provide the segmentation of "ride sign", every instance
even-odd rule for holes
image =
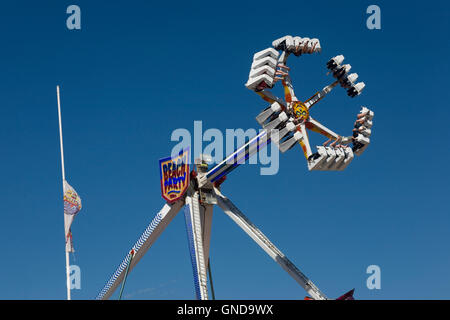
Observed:
[[[186,148],[175,157],[169,157],[159,160],[161,188],[161,192],[162,196],[167,202],[172,203],[176,201],[182,197],[188,188],[190,180],[189,161],[190,152],[189,148]]]

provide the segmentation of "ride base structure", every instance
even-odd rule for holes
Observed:
[[[96,299],[109,299],[122,282],[121,294],[127,276],[154,243],[177,214],[183,210],[185,219],[192,265],[196,298],[202,300],[209,299],[208,282],[209,257],[213,207],[218,206],[305,290],[308,295],[307,299],[322,300],[328,299],[324,293],[304,274],[243,214],[231,200],[222,193],[221,186],[228,174],[270,143],[275,143],[283,153],[292,148],[298,143],[302,148],[309,170],[334,171],[344,170],[352,161],[355,155],[361,155],[369,145],[374,112],[363,106],[357,116],[351,136],[344,137],[335,133],[310,116],[311,108],[326,96],[334,88],[339,85],[347,90],[348,97],[357,97],[365,87],[364,82],[354,83],[358,77],[357,73],[348,74],[351,65],[342,65],[344,57],[339,55],[329,60],[327,66],[335,81],[304,101],[297,100],[286,63],[290,54],[298,56],[322,51],[319,39],[286,36],[272,42],[273,47],[255,53],[246,87],[255,92],[270,104],[256,118],[263,130],[257,135],[213,167],[209,168],[207,155],[201,155],[195,162],[195,170],[189,171],[189,149],[185,149],[176,157],[171,157],[160,160],[162,196],[167,202],[156,215],[98,295]],[[325,136],[328,140],[313,153],[310,146],[307,129]],[[270,90],[280,80],[284,89],[284,100],[273,95]],[[341,300],[353,300],[353,289],[336,299]]]

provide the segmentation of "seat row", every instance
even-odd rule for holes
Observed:
[[[350,163],[353,160],[354,156],[352,149],[349,147],[331,147],[317,146],[317,152],[311,155],[308,161],[308,170],[333,171],[341,171],[345,169]]]
[[[348,74],[352,66],[349,64],[342,65],[344,59],[344,55],[339,55],[330,59],[327,63],[327,68],[329,69],[333,76],[340,84],[343,88],[347,89],[347,96],[354,97],[360,94],[363,90],[365,86],[364,82],[355,83],[358,77],[357,73]]]
[[[364,152],[370,143],[370,137],[372,132],[373,120],[374,112],[366,107],[363,106],[360,111],[358,115],[354,125],[352,141],[353,143],[353,147],[352,149],[355,154],[359,156]]]

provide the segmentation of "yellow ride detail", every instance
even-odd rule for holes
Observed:
[[[309,116],[309,111],[307,107],[305,106],[303,102],[299,101],[296,101],[292,102],[292,108],[294,115],[297,119],[300,119],[305,121],[308,120]]]

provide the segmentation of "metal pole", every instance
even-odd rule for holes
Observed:
[[[210,283],[211,291],[212,300],[215,300],[215,294],[213,284],[213,282],[211,270],[211,263],[209,258],[208,263],[208,271]]]
[[[118,300],[121,300],[122,295],[126,281],[129,272],[129,268],[131,264],[131,262],[134,256],[135,251],[132,249],[130,252],[130,259],[128,264],[127,267],[124,277],[124,279],[122,283],[121,289],[120,291]]]
[[[61,113],[60,96],[60,89],[58,85],[57,87],[57,98],[58,110],[59,126],[60,142],[61,162],[62,172],[63,194],[64,196],[64,186],[65,176],[64,157],[63,146],[62,125]],[[66,276],[67,296],[67,300],[71,300],[70,277],[70,266],[69,253],[66,249],[65,255],[66,253]],[[65,234],[66,242],[67,240],[67,235]]]
[[[64,182],[65,178],[65,174],[64,159],[63,145],[62,126],[61,114],[60,97],[60,89],[58,85],[57,87],[57,93],[58,111],[59,123],[60,143],[61,156],[62,172],[62,179]]]

